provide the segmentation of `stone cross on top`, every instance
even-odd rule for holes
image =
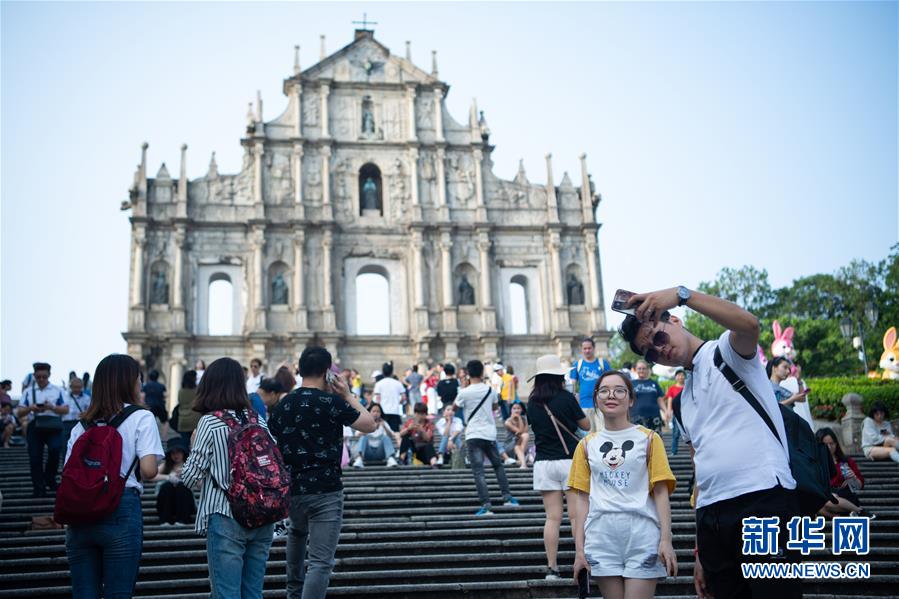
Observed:
[[[362,25],[362,30],[368,30],[368,25],[377,25],[378,22],[371,21],[367,21],[367,12],[363,12],[363,21],[353,21],[352,24],[357,25]]]

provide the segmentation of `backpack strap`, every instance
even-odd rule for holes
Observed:
[[[673,413],[678,425],[680,425],[682,430],[687,431],[683,423],[681,412],[681,401],[683,389],[676,394],[672,400],[672,407]]]
[[[138,411],[147,409],[142,406],[130,404],[127,404],[121,411],[108,422],[108,425],[117,428],[132,414]]]
[[[768,414],[760,404],[758,400],[753,394],[742,380],[724,360],[720,352],[720,348],[716,347],[714,354],[714,365],[718,369],[731,385],[733,389],[743,397],[758,414],[766,424],[779,443],[783,445],[782,441],[773,422]]]

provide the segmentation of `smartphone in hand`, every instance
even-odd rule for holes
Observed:
[[[579,599],[584,599],[588,597],[590,592],[589,585],[589,577],[588,570],[585,568],[579,572],[578,577],[578,587]]]
[[[635,292],[627,291],[628,290],[618,289],[615,293],[611,307],[613,310],[623,314],[635,316],[636,306],[630,307],[625,307],[632,296],[636,295]]]

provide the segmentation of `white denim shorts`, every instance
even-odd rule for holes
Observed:
[[[585,531],[585,557],[590,566],[592,577],[619,576],[626,578],[645,579],[663,578],[667,577],[667,572],[658,554],[660,539],[660,527],[650,518],[632,513],[605,513],[590,521]]]
[[[559,460],[541,460],[534,463],[533,470],[533,489],[539,491],[564,491],[568,488],[567,484],[572,463],[572,459],[561,459]]]

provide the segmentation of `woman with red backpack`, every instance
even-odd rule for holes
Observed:
[[[261,599],[266,565],[273,536],[273,523],[287,517],[289,502],[289,477],[278,449],[265,423],[252,409],[247,394],[243,367],[231,358],[221,358],[209,364],[198,388],[193,410],[201,414],[195,433],[190,455],[181,473],[181,482],[191,489],[202,483],[196,519],[195,530],[206,538],[211,595],[212,599]]]
[[[147,480],[156,475],[158,460],[164,456],[155,418],[151,412],[138,406],[142,382],[138,363],[128,355],[113,354],[103,359],[96,368],[90,405],[72,430],[67,449],[65,465],[56,503],[56,520],[67,523],[66,549],[72,580],[73,599],[94,599],[102,596],[108,599],[123,599],[132,597],[138,573],[143,539],[143,522],[140,496],[144,488],[136,474]],[[90,485],[90,479],[98,474],[117,477],[114,484]]]

